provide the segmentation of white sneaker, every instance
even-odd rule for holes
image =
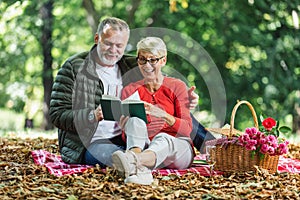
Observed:
[[[153,177],[150,169],[146,167],[141,165],[139,160],[135,153],[129,150],[125,152],[125,153],[121,151],[117,151],[112,154],[112,159],[114,168],[118,171],[119,175],[125,178],[125,183],[134,183],[146,185],[150,185],[153,181]]]
[[[132,175],[131,175],[124,180],[125,183],[134,183],[144,185],[151,185],[154,180],[153,181],[153,176],[151,170],[149,168],[142,166],[137,169],[137,173]]]
[[[119,151],[114,152],[112,155],[112,162],[113,166],[118,172],[121,177],[126,178],[132,174],[135,174],[136,172],[137,165],[139,165],[137,157],[135,153],[131,151],[126,151],[124,154],[124,152],[119,150]]]

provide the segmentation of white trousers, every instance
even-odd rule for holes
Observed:
[[[149,150],[153,151],[156,155],[156,163],[154,169],[159,168],[163,168],[165,167],[175,169],[183,169],[188,168],[191,164],[194,158],[192,147],[189,141],[191,138],[183,137],[175,137],[163,132],[158,134],[150,141],[148,137],[147,127],[144,121],[135,117],[131,117],[127,122],[125,126],[125,132],[127,139],[127,149],[130,149],[134,147],[138,147],[144,150]]]

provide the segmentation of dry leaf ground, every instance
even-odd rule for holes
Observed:
[[[132,184],[125,185],[122,179],[117,176],[115,171],[108,169],[107,173],[103,173],[101,169],[93,168],[81,174],[58,177],[49,174],[45,168],[34,164],[30,151],[38,149],[45,149],[54,153],[58,152],[57,140],[41,138],[33,139],[12,139],[2,138],[0,141],[1,148],[0,161],[0,199],[67,199],[71,200],[78,199],[300,199],[300,175],[296,174],[284,173],[271,175],[264,171],[258,171],[254,173],[244,174],[233,174],[227,177],[223,176],[206,177],[196,174],[187,174],[180,177],[173,175],[161,177],[156,175],[154,184],[150,186],[144,186]],[[300,159],[300,146],[294,145],[290,145],[290,152],[287,156]]]

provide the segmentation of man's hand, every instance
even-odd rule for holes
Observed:
[[[199,96],[193,91],[197,88],[194,86],[192,86],[188,91],[189,101],[190,101],[189,105],[189,109],[191,110],[195,109],[198,104]]]
[[[99,105],[96,109],[95,111],[94,109],[94,114],[96,117],[97,121],[99,121],[103,120],[103,115],[101,107],[101,105]]]

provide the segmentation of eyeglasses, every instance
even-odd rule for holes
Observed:
[[[156,58],[152,58],[148,59],[137,57],[136,59],[138,63],[138,64],[143,65],[145,65],[148,61],[150,65],[155,65],[158,61],[164,57],[166,56],[161,56],[163,57]]]

